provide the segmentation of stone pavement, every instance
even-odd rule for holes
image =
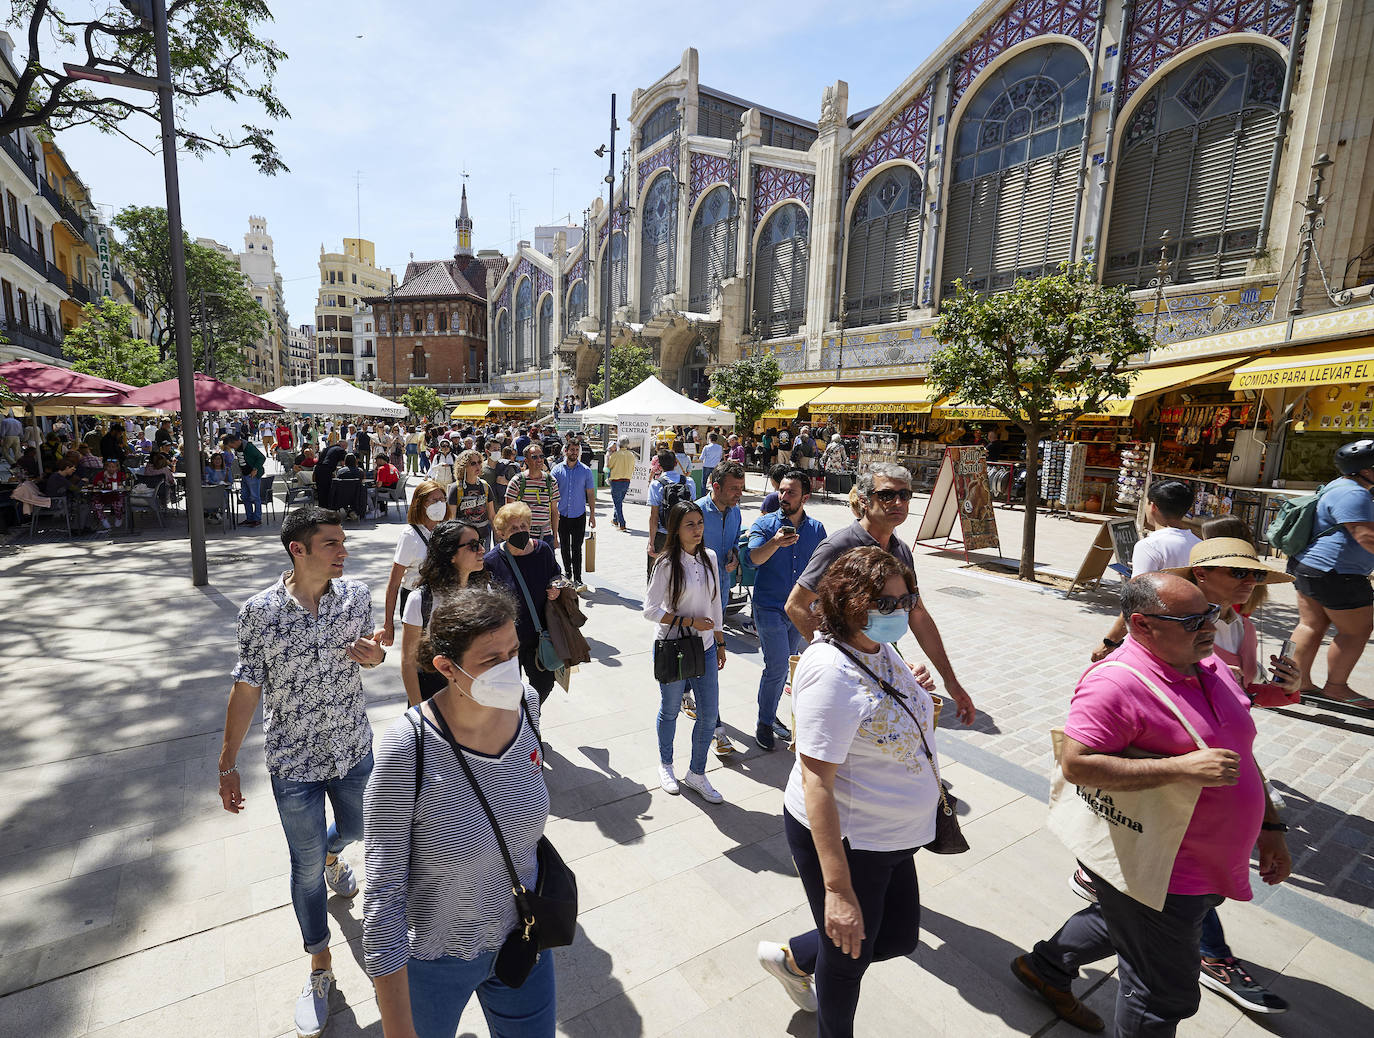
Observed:
[[[7,617],[0,699],[6,719],[0,749],[0,1036],[262,1036],[290,1035],[291,1005],[307,973],[287,889],[287,855],[261,761],[261,730],[252,731],[241,755],[248,810],[232,817],[218,806],[215,773],[238,606],[286,566],[275,525],[211,539],[211,587],[190,588],[183,542],[161,536],[0,547],[0,606]],[[572,948],[558,950],[560,1034],[573,1035],[814,1035],[814,1019],[798,1012],[753,958],[759,938],[785,939],[811,925],[781,830],[781,791],[793,758],[752,747],[757,642],[735,633],[722,683],[723,716],[749,750],[711,773],[728,802],[716,808],[657,790],[649,626],[639,615],[645,537],[603,526],[587,630],[596,661],[574,675],[571,695],[556,691],[544,714],[554,812],[548,831],[580,878],[582,931]],[[965,568],[961,553],[917,552],[922,591],[981,715],[969,730],[946,718],[939,742],[946,777],[963,802],[971,853],[957,857],[920,856],[923,944],[911,958],[876,965],[865,980],[858,1034],[1075,1035],[1009,977],[1007,962],[1082,905],[1068,890],[1069,854],[1043,827],[1049,728],[1063,719],[1069,691],[1113,609],[1113,587],[1064,596]],[[1260,714],[1259,760],[1287,801],[1296,869],[1292,882],[1222,909],[1230,943],[1294,1009],[1260,1024],[1208,992],[1183,1036],[1374,1034],[1368,982],[1374,962],[1373,723],[1297,708]],[[331,902],[339,986],[328,1036],[382,1033],[361,963],[361,903]],[[369,581],[380,599],[399,522],[350,525],[348,574]],[[1074,571],[1096,529],[1088,523],[1041,517],[1038,555],[1052,569]],[[383,730],[405,703],[393,658],[364,678],[374,730]],[[1292,593],[1280,588],[1260,625],[1273,646],[1293,622]],[[1108,1014],[1116,983],[1108,961],[1088,973],[1089,1003]],[[1021,512],[998,512],[1008,556],[1018,551]],[[818,503],[811,510],[833,530],[848,520],[842,504]],[[474,1001],[459,1033],[488,1033]],[[1367,653],[1354,683],[1374,689],[1374,659]],[[630,505],[628,519],[643,528],[648,511]],[[361,847],[344,852],[361,874]]]

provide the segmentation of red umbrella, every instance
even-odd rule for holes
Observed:
[[[118,382],[31,360],[16,360],[0,365],[0,377],[8,388],[9,394],[22,400],[27,407],[40,403],[66,404],[91,402],[107,405],[122,405],[124,395],[133,391],[133,387]]]
[[[197,410],[202,412],[221,411],[282,411],[282,406],[265,398],[197,372],[193,375]],[[121,402],[131,406],[139,406],[168,411],[181,411],[180,382],[175,378],[131,391]]]

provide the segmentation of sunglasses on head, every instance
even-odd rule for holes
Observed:
[[[908,488],[889,488],[885,489],[872,491],[870,496],[885,504],[899,500],[903,502],[909,501],[912,496],[912,491]]]
[[[1206,623],[1215,621],[1219,615],[1221,608],[1218,604],[1210,604],[1205,612],[1178,616],[1162,614],[1137,614],[1143,616],[1161,619],[1180,624],[1184,630],[1191,633],[1196,632]]]
[[[872,607],[884,615],[889,615],[898,610],[910,613],[919,599],[919,591],[908,593],[898,597],[886,596],[880,596],[874,599]]]

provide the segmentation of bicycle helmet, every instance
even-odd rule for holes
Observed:
[[[1335,453],[1335,465],[1342,475],[1349,476],[1362,470],[1374,468],[1374,439],[1367,438],[1346,444],[1337,449]]]

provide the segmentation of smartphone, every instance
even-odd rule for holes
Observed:
[[[795,535],[796,531],[794,527],[790,525],[783,525],[779,527],[779,532],[788,537]]]
[[[1295,642],[1291,639],[1285,639],[1276,655],[1281,659],[1286,657],[1292,660],[1295,649]],[[1271,673],[1271,680],[1278,680],[1276,675]]]

